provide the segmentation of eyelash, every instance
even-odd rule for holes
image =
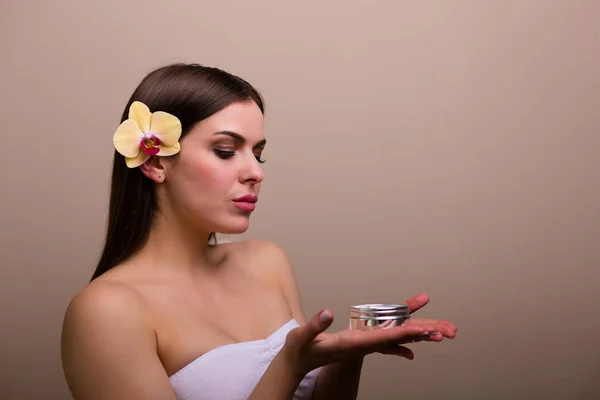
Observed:
[[[226,151],[215,149],[215,154],[216,152],[217,156],[223,159],[228,159],[234,156],[235,153],[234,152]],[[264,163],[267,161],[265,160],[261,160],[259,156],[255,156],[256,160],[260,163]]]

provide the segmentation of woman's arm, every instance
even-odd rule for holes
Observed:
[[[303,353],[302,346],[298,347],[299,342],[307,343],[315,340],[325,327],[329,326],[328,321],[320,321],[318,314],[307,324],[303,324],[292,337],[288,337],[286,344],[270,364],[252,393],[248,400],[272,399],[277,400],[288,400],[293,398],[294,393],[301,381],[308,372],[317,365],[305,365],[303,358],[299,357],[298,350]],[[317,380],[316,390],[313,394],[313,399],[339,400],[356,399],[358,390],[358,384],[362,359],[358,357],[350,361],[332,363],[322,368]]]
[[[357,399],[363,361],[363,357],[359,357],[353,360],[330,364],[322,368],[317,379],[313,400],[352,400]]]
[[[248,400],[261,400],[265,399],[280,400],[291,400],[297,388],[306,374],[302,371],[298,370],[293,360],[290,360],[285,353],[285,348],[276,355],[272,361],[251,394]]]
[[[322,367],[318,377],[314,395],[314,400],[355,400],[357,396],[363,359],[367,355],[375,352],[399,356],[412,359],[413,355],[411,350],[401,344],[424,340],[437,342],[446,337],[455,337],[455,327],[445,321],[433,320],[414,320],[410,323],[388,329],[357,331],[345,330],[331,334],[323,332],[332,324],[333,314],[325,309],[306,322],[295,277],[289,259],[282,249],[271,243],[261,248],[261,265],[273,268],[270,272],[288,303],[292,314],[301,326],[288,333],[285,345],[270,365],[249,400],[266,398],[277,400],[289,400],[304,376],[315,368]],[[421,302],[411,299],[412,303],[411,310]]]
[[[334,365],[349,365],[355,360],[368,354],[390,348],[404,349],[397,344],[411,342],[429,332],[434,332],[434,323],[408,324],[387,329],[344,331],[331,334],[323,332],[332,324],[333,314],[328,310],[324,310],[312,318],[309,322],[291,330],[288,334],[284,345],[265,373],[252,394],[251,400],[260,399],[287,400],[291,399],[295,390],[303,376],[319,367],[330,368]],[[330,399],[341,399],[345,396],[356,396],[356,387],[349,387],[347,382],[337,382],[326,378],[319,386],[320,396],[326,396]]]
[[[63,368],[69,388],[75,400],[114,400],[119,399],[138,400],[175,400],[176,396],[171,386],[163,366],[157,354],[157,345],[154,330],[149,313],[139,297],[133,291],[123,284],[95,281],[75,297],[68,306],[63,324],[62,341],[62,356]]]
[[[357,398],[363,362],[363,357],[354,358],[356,359],[330,364],[323,367],[319,373],[317,380],[313,400],[353,400]],[[272,257],[274,257],[273,264],[277,266],[277,271],[278,279],[281,289],[285,296],[295,319],[301,324],[305,323],[305,318],[298,287],[290,260],[282,249],[272,243]]]

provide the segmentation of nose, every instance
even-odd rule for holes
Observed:
[[[257,184],[262,182],[264,178],[264,174],[259,162],[253,154],[251,154],[246,158],[245,158],[243,167],[240,174],[240,183],[248,183]]]

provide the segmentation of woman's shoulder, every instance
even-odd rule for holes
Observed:
[[[246,240],[225,244],[229,247],[228,254],[238,261],[239,264],[255,270],[257,269],[272,273],[280,273],[291,268],[290,258],[285,250],[279,245],[273,241],[253,239]]]
[[[126,282],[114,279],[107,279],[101,276],[95,279],[89,283],[73,296],[69,303],[67,310],[72,309],[87,308],[91,307],[100,309],[117,307],[119,305],[129,308],[141,305],[142,299],[134,289],[132,285],[127,284]]]
[[[75,294],[69,302],[65,311],[63,323],[63,338],[74,338],[89,334],[100,338],[105,332],[117,333],[135,325],[135,329],[152,329],[151,315],[141,296],[128,284],[114,280],[97,278]]]
[[[287,255],[284,249],[279,245],[273,241],[257,239],[247,239],[242,241],[227,243],[235,254],[246,256],[257,257],[262,258],[266,257],[275,258],[287,258]]]
[[[281,281],[287,281],[295,279],[292,265],[289,257],[286,251],[279,245],[273,241],[254,239],[249,239],[236,242],[226,243],[221,246],[227,246],[226,252],[230,260],[236,268],[240,268],[256,276],[266,283],[274,284],[278,287],[281,286]]]
[[[257,274],[261,274],[265,282],[271,283],[284,297],[291,311],[294,318],[300,323],[305,323],[305,318],[301,298],[295,272],[289,256],[283,248],[274,242],[259,240],[250,240],[239,243],[240,255],[244,255],[251,258],[252,261],[248,264]]]
[[[290,258],[285,250],[280,246],[274,242],[261,240],[247,240],[234,244],[237,249],[233,251],[237,253],[239,264],[244,264],[256,274],[261,277],[263,281],[274,285],[277,289],[283,293],[293,311],[294,316],[299,322],[304,320],[295,272]]]
[[[151,315],[141,298],[132,287],[119,281],[97,278],[75,295],[71,300],[66,310],[61,337],[61,356],[64,373],[70,388],[77,398],[87,398],[100,393],[104,396],[120,391],[127,399],[139,395],[145,398],[175,398],[157,353],[158,342]],[[111,382],[110,386],[106,388],[106,382]]]

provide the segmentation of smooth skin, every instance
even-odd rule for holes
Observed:
[[[75,400],[175,400],[176,396],[169,382],[169,376],[208,351],[227,344],[256,340],[267,337],[294,317],[301,325],[290,332],[284,346],[275,358],[252,393],[251,399],[289,399],[303,376],[315,367],[324,366],[317,381],[314,399],[356,399],[363,356],[377,352],[412,359],[412,352],[400,344],[423,340],[438,341],[456,336],[456,326],[446,321],[413,319],[399,327],[365,332],[343,330],[336,333],[324,333],[334,320],[331,311],[325,310],[306,321],[292,266],[285,252],[273,242],[253,240],[207,247],[209,232],[236,234],[247,230],[251,214],[236,207],[232,200],[244,194],[258,194],[264,177],[260,163],[264,148],[263,117],[254,102],[234,104],[197,124],[181,142],[181,153],[175,157],[154,157],[140,167],[147,178],[155,181],[160,210],[153,222],[148,242],[140,252],[87,285],[70,302],[65,315],[62,338],[62,361],[67,382]],[[418,295],[408,301],[413,313],[429,301],[428,295]],[[431,336],[422,336],[426,332],[439,332]]]

